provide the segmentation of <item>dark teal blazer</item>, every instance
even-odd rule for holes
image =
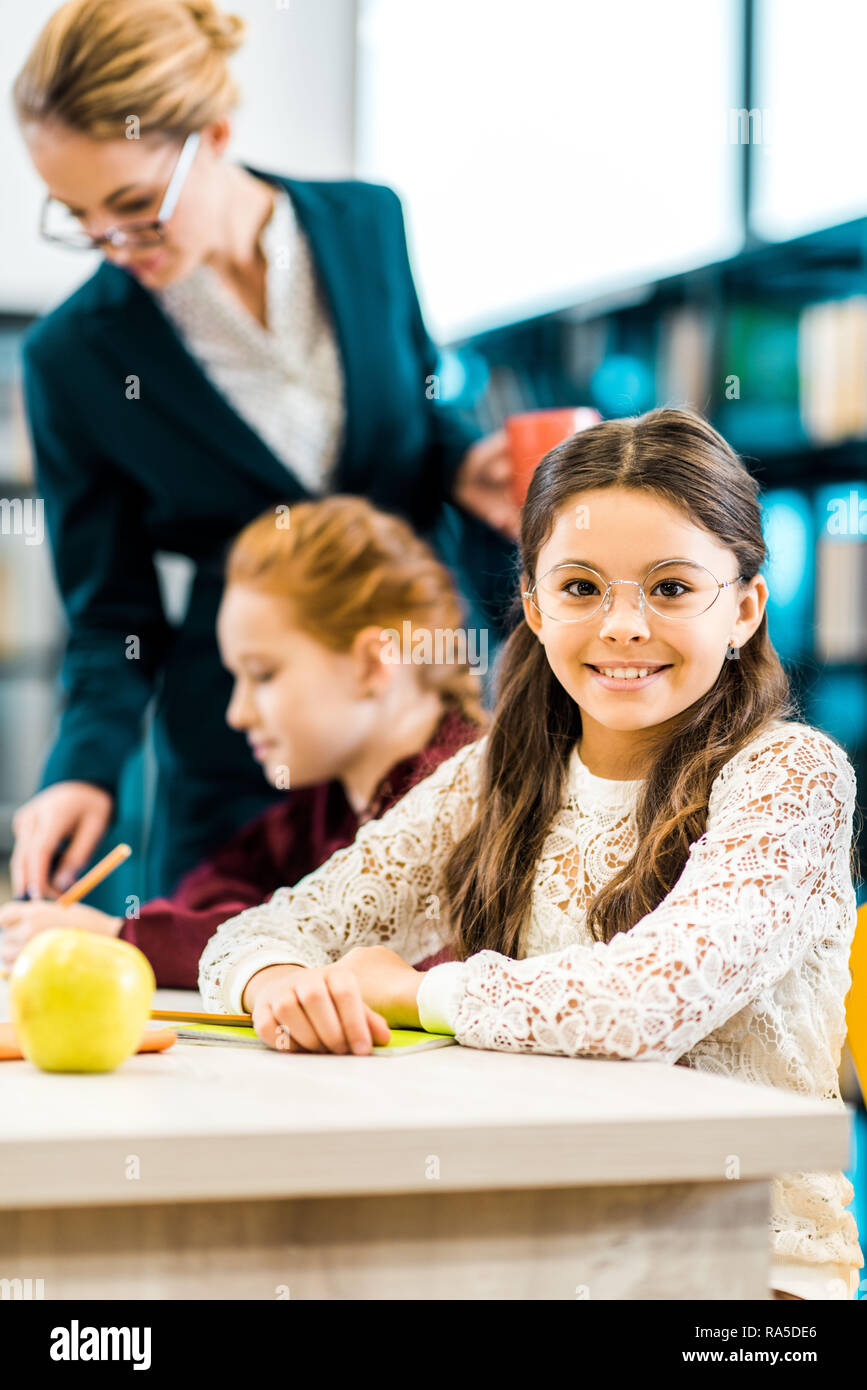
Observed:
[[[87,282],[30,330],[24,342],[24,388],[39,489],[69,631],[61,678],[66,698],[57,738],[44,766],[41,787],[66,779],[85,779],[116,794],[122,767],[141,742],[143,713],[155,692],[154,736],[159,768],[148,893],[168,893],[182,872],[284,793],[270,789],[243,736],[224,723],[232,683],[219,658],[214,631],[225,551],[238,529],[269,507],[311,495],[211,384],[152,295],[124,270],[105,261]],[[479,432],[426,392],[426,380],[436,369],[436,350],[425,329],[411,272],[400,199],[389,187],[357,181],[303,181],[245,168],[286,188],[309,243],[337,336],[345,382],[346,428],[332,491],[356,494],[406,518],[424,535],[436,523],[460,462]],[[154,562],[155,551],[183,554],[197,563],[189,606],[180,628],[165,617]],[[140,399],[127,399],[127,378],[139,378]]]

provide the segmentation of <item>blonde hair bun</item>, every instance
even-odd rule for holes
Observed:
[[[217,51],[228,54],[235,52],[242,45],[246,32],[246,22],[241,16],[220,12],[210,0],[185,0],[185,4],[195,22]]]
[[[243,18],[218,10],[212,0],[67,0],[45,23],[14,83],[13,94],[18,123],[56,121],[98,139],[123,137],[130,112],[139,117],[141,133],[160,132],[182,135],[223,118],[238,102],[238,89],[226,59],[241,45],[247,29]]]

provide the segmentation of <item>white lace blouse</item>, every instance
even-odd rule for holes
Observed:
[[[291,199],[283,188],[274,184],[274,209],[259,239],[266,262],[266,330],[229,290],[205,262],[181,280],[155,292],[158,301],[206,375],[272,451],[314,495],[325,495],[333,482],[344,426],[344,387],[341,362],[330,316],[316,276],[310,245],[296,219]]]
[[[573,749],[561,800],[536,867],[529,924],[516,960],[490,950],[428,971],[417,995],[422,1026],[453,1032],[459,1044],[481,1048],[674,1063],[755,1084],[778,1086],[843,1107],[838,1081],[856,904],[849,862],[856,788],[854,771],[843,749],[830,737],[804,723],[775,721],[723,766],[711,788],[706,832],[693,843],[681,875],[663,903],[609,943],[593,941],[585,923],[588,900],[635,851],[634,808],[641,781],[610,781],[591,774]],[[484,737],[460,749],[379,819],[361,826],[354,841],[305,878],[222,924],[200,958],[199,986],[207,1009],[239,1013],[246,981],[265,965],[290,962],[316,966],[336,961],[356,945],[387,944],[412,964],[441,949],[450,937],[447,914],[440,910],[441,866],[475,816]],[[855,1193],[843,1172],[790,1172],[772,1179],[770,1284],[808,1298],[852,1298],[863,1259],[854,1218],[847,1208]]]

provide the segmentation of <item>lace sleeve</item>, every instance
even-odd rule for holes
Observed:
[[[854,927],[855,897],[848,863],[856,789],[854,772],[842,749],[819,731],[803,727],[793,732],[776,730],[741,751],[721,770],[712,787],[706,833],[694,842],[681,875],[664,902],[610,942],[575,946],[551,955],[514,960],[491,951],[431,969],[419,991],[419,1007],[426,1027],[446,1027],[463,1044],[483,1048],[673,1062],[784,976],[817,941]]]
[[[466,832],[476,812],[478,776],[485,736],[460,748],[381,817],[361,825],[352,844],[335,852],[327,861],[292,887],[279,887],[265,904],[248,908],[221,924],[206,946],[199,963],[199,989],[208,1009],[240,1013],[244,986],[254,973],[271,964],[295,963],[317,966],[335,962],[355,946],[387,944],[412,964],[436,952],[447,942],[449,927],[439,906],[440,871],[454,845]]]

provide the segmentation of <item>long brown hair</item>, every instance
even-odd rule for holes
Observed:
[[[581,710],[553,673],[544,648],[524,619],[519,595],[515,596],[511,616],[518,620],[497,661],[497,696],[480,771],[479,816],[451,853],[444,870],[444,890],[453,927],[452,949],[459,960],[486,948],[515,958],[530,911],[534,873],[551,821],[559,809],[569,756],[581,734]],[[637,417],[606,421],[573,436],[544,456],[533,476],[522,513],[519,557],[529,586],[535,583],[537,556],[553,530],[559,508],[579,492],[615,487],[644,492],[675,506],[734,552],[743,589],[767,559],[759,502],[760,486],[725,440],[701,417],[688,410],[657,408]],[[596,894],[587,908],[588,925],[595,940],[609,941],[659,905],[679,878],[693,842],[705,832],[711,784],[723,765],[760,730],[776,718],[800,719],[784,670],[769,637],[766,611],[757,629],[740,650],[739,660],[725,660],[712,688],[685,710],[660,748],[637,801],[637,847],[631,859]]]
[[[292,623],[330,651],[348,653],[359,630],[373,625],[403,635],[406,622],[410,649],[421,634],[441,634],[446,639],[438,644],[440,660],[413,662],[421,690],[438,692],[444,708],[455,707],[484,732],[491,718],[481,701],[480,678],[460,656],[461,601],[449,570],[404,519],[376,508],[364,497],[334,493],[320,500],[300,502],[270,510],[247,525],[233,542],[226,561],[226,582],[247,585],[288,600]]]

